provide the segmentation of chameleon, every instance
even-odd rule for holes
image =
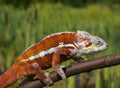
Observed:
[[[87,32],[78,30],[79,31],[74,32],[70,32],[64,31],[66,32],[60,32],[52,34],[42,39],[42,40],[26,49],[16,58],[13,64],[4,74],[0,76],[0,88],[5,88],[10,85],[17,81],[19,79],[29,75],[33,74],[37,75],[38,79],[42,81],[43,83],[47,85],[51,85],[53,83],[51,79],[49,78],[49,74],[47,74],[43,71],[45,70],[52,67],[58,74],[62,79],[66,79],[66,76],[60,64],[65,61],[72,59],[78,62],[81,61],[80,58],[83,55],[87,55],[105,50],[107,47],[107,43],[101,38],[97,36],[94,36]]]

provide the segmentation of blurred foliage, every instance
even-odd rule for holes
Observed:
[[[56,3],[60,3],[71,6],[76,7],[82,7],[88,5],[92,3],[102,3],[111,5],[112,4],[120,4],[120,0],[0,0],[0,4],[11,4],[16,7],[19,7],[24,8],[22,7],[26,8],[30,6],[32,4],[38,2],[36,3],[41,2],[39,3],[43,2]]]
[[[120,6],[115,4],[110,7],[107,6],[103,4],[92,4],[87,6],[83,8],[72,8],[72,7],[61,4],[62,0],[57,0],[56,4],[52,3],[47,3],[50,2],[46,0],[46,3],[33,3],[33,4],[29,6],[29,3],[34,2],[36,1],[32,0],[26,0],[22,1],[18,0],[0,0],[1,4],[3,2],[8,4],[14,2],[16,6],[21,3],[22,3],[27,7],[26,2],[27,3],[29,7],[27,9],[21,8],[17,8],[11,5],[0,5],[0,68],[4,71],[6,71],[11,65],[14,61],[16,57],[17,57],[30,45],[39,41],[44,37],[50,34],[61,31],[73,31],[82,30],[87,31],[92,34],[95,35],[102,37],[107,42],[109,46],[107,50],[97,54],[89,56],[85,56],[85,58],[91,58],[120,52],[120,49],[118,48],[120,44],[119,38],[120,36]],[[120,66],[116,66],[114,67],[108,68],[96,71],[94,71],[91,76],[91,73],[87,73],[80,76],[80,88],[120,88],[120,83],[119,85],[120,77],[120,69],[119,71]],[[55,84],[52,88],[74,88],[74,77],[72,77],[67,80],[64,80]],[[15,88],[16,84],[15,84],[10,88]],[[72,62],[70,61],[69,61],[65,64],[69,64],[68,65]],[[87,1],[93,1],[91,0],[84,0]],[[109,1],[107,0],[100,0],[103,1]],[[108,0],[112,2],[114,0]],[[51,1],[55,2],[55,0]],[[68,2],[68,0],[64,1]],[[22,4],[21,5],[20,7],[22,7]]]

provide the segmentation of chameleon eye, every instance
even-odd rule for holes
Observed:
[[[99,46],[102,44],[100,41],[97,41],[96,45]]]

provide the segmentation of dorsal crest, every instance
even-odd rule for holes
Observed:
[[[64,32],[54,33],[48,36],[47,36],[40,41],[42,41],[48,38],[59,35],[66,34],[74,34],[76,32],[72,32],[66,31]]]

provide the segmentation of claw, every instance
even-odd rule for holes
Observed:
[[[45,72],[45,74],[48,78],[49,76],[49,72]]]
[[[49,86],[53,84],[53,81],[48,77],[46,77],[43,81],[45,84]]]
[[[44,83],[49,86],[53,84],[53,82],[49,77],[49,73],[47,72],[44,74],[46,75],[46,79],[43,80]]]
[[[56,70],[59,75],[60,75],[62,79],[66,79],[66,76],[62,68],[63,67],[60,67]]]

